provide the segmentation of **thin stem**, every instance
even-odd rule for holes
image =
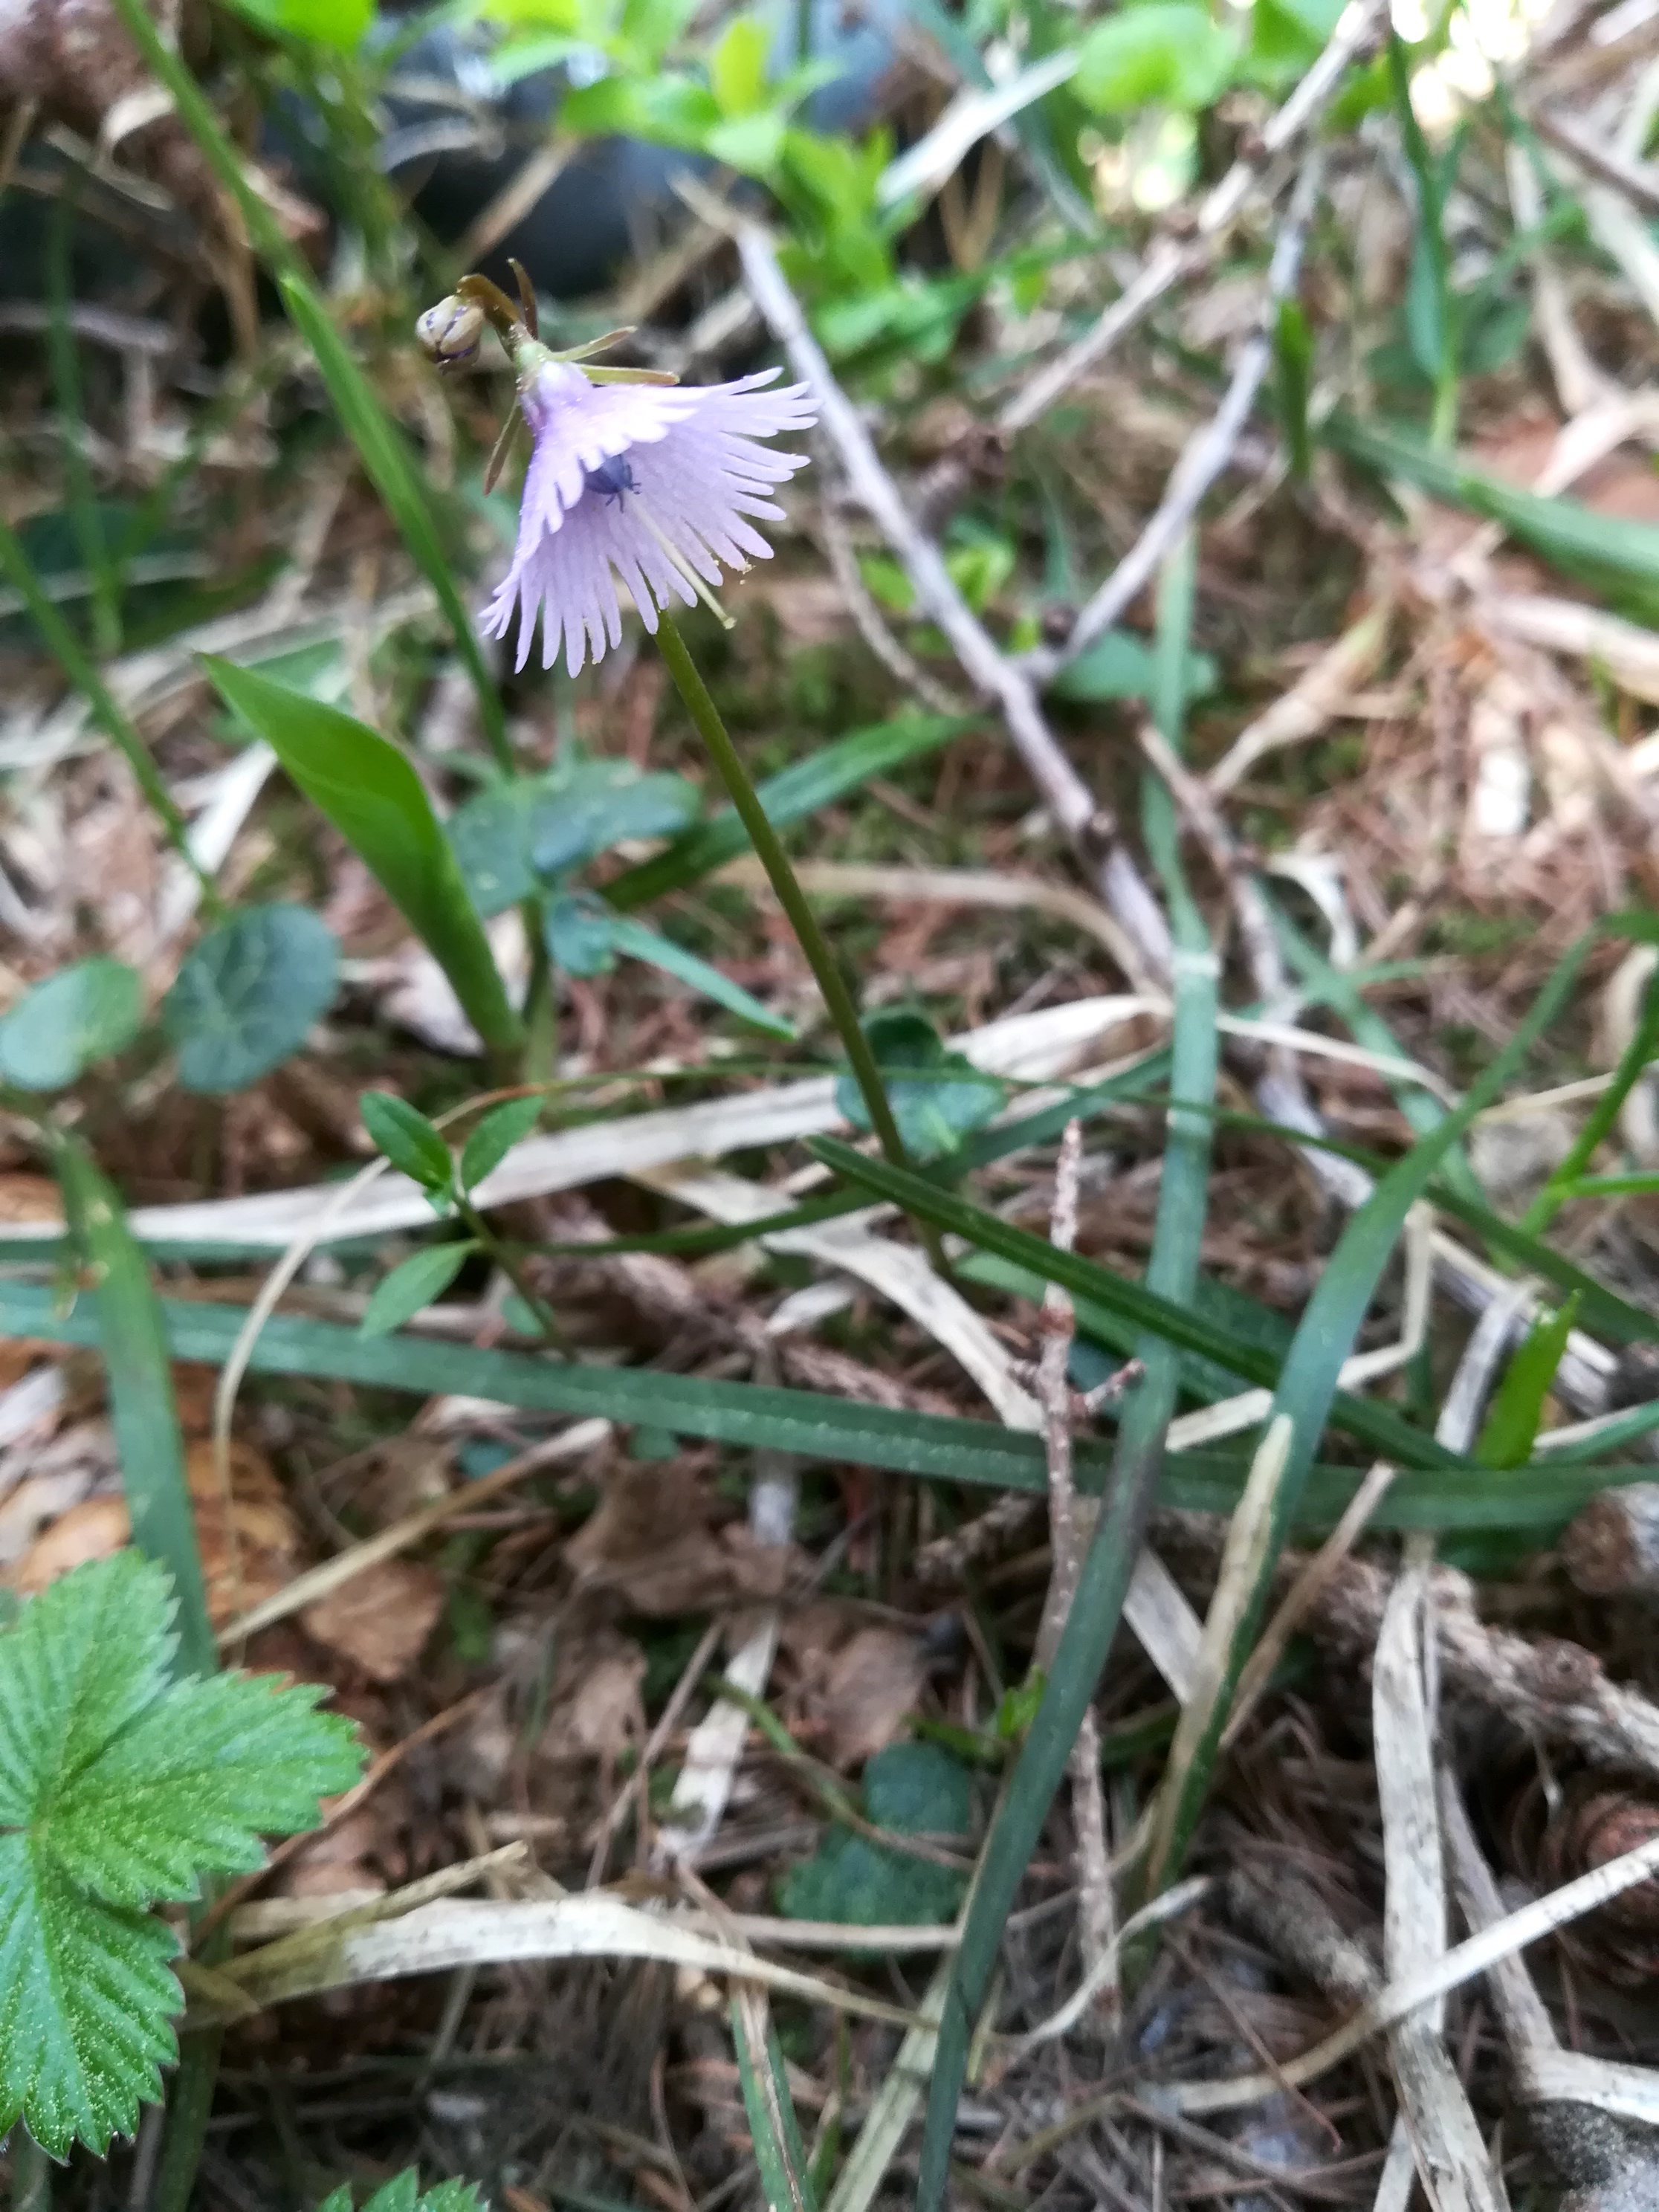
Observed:
[[[859,1086],[872,1124],[888,1160],[898,1167],[910,1164],[877,1066],[845,981],[785,851],[672,617],[665,611],[659,617],[658,644],[671,675],[727,790],[730,798],[811,968]]]
[[[567,1349],[560,1326],[551,1308],[532,1289],[520,1265],[508,1247],[495,1234],[481,1213],[464,1197],[456,1200],[458,1215],[489,1259],[502,1270],[552,1348],[564,1354]]]
[[[190,868],[200,887],[204,908],[213,920],[222,919],[227,909],[215,883],[191,849],[185,818],[163,783],[142,737],[112,696],[91,659],[42,586],[21,542],[3,518],[0,518],[0,567],[21,594],[40,635],[73,686],[86,698],[93,718],[124,753],[144,797],[159,820],[171,844]]]

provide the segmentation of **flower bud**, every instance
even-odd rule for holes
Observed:
[[[416,337],[428,358],[443,369],[472,361],[477,353],[487,319],[482,307],[452,294],[425,312],[416,320]]]

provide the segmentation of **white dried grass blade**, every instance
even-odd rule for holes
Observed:
[[[866,2115],[866,2120],[824,2204],[823,2212],[867,2212],[918,2110],[931,2077],[939,2021],[950,1985],[952,1964],[947,1959],[936,1972],[924,1996],[918,2021],[907,2033]]]
[[[1394,1979],[1433,1966],[1446,1954],[1447,1912],[1424,1636],[1428,1571],[1425,1552],[1401,1571],[1386,1605],[1376,1644],[1373,1676],[1373,1729],[1385,1857],[1384,1965]],[[1388,2037],[1401,2114],[1420,2178],[1435,2212],[1509,2212],[1507,2194],[1489,2159],[1475,2118],[1442,2038],[1443,1999],[1395,2023]],[[1392,2145],[1376,2205],[1405,2204],[1398,2186],[1398,2163]]]
[[[1115,1978],[1122,1950],[1146,1930],[1181,1915],[1210,1894],[1215,1885],[1211,1876],[1191,1877],[1165,1891],[1132,1915],[1115,1934],[1107,1950],[1066,2003],[1025,2035],[1007,2039],[1016,2054],[1024,2055],[1044,2044],[1064,2037],[1084,2017],[1098,1990]]]
[[[1218,2081],[1145,2086],[1139,2093],[1149,2102],[1162,2101],[1179,2112],[1198,2113],[1240,2109],[1270,2097],[1286,2086],[1301,2087],[1322,2075],[1401,2019],[1600,1906],[1659,1871],[1659,1838],[1653,1839],[1529,1904],[1448,1951],[1432,1965],[1389,1984],[1335,2031],[1277,2069]]]
[[[1031,1430],[1041,1425],[1036,1400],[1013,1379],[1009,1353],[983,1319],[953,1287],[935,1274],[923,1253],[872,1233],[868,1211],[758,1239],[769,1250],[805,1256],[861,1281],[897,1307],[953,1357],[986,1396],[1006,1426]],[[782,1194],[738,1176],[694,1170],[684,1173],[672,1170],[641,1179],[720,1222],[736,1225],[776,1213],[788,1203]]]
[[[1202,1743],[1228,1675],[1233,1643],[1258,1578],[1268,1538],[1272,1506],[1289,1456],[1295,1428],[1289,1414],[1275,1414],[1257,1446],[1239,1503],[1231,1519],[1211,1603],[1204,1624],[1196,1680],[1182,1709],[1153,1811],[1146,1874],[1149,1886],[1156,1887],[1163,1875],[1172,1842],[1172,1823],[1182,1799],[1186,1775]]]
[[[876,185],[878,204],[890,209],[915,193],[931,198],[952,175],[972,147],[1024,109],[1069,80],[1079,66],[1076,51],[1062,47],[1034,63],[1001,85],[958,92],[922,139],[888,166]]]
[[[1319,736],[1342,712],[1350,695],[1367,683],[1381,663],[1393,612],[1392,603],[1384,599],[1336,639],[1287,690],[1241,732],[1206,780],[1212,793],[1218,797],[1231,789],[1261,757],[1273,750]]]
[[[334,1989],[484,1965],[601,1959],[644,1960],[758,1983],[800,2000],[908,2028],[915,2017],[899,2008],[766,1960],[667,1915],[644,1911],[605,1892],[567,1897],[497,1902],[447,1901],[422,1907],[396,1920],[348,1930],[326,1942],[319,1931],[306,1931],[304,1956],[273,1959],[277,1946],[245,1955],[228,1970],[247,1995],[265,2004]]]
[[[768,1146],[842,1127],[832,1079],[819,1079],[629,1117],[621,1117],[526,1140],[474,1194],[488,1209],[693,1158],[717,1158],[734,1151]],[[416,1185],[401,1176],[387,1174],[348,1212],[339,1208],[339,1186],[316,1185],[230,1200],[134,1209],[128,1219],[139,1240],[285,1249],[308,1233],[318,1243],[383,1235],[429,1224],[431,1206]],[[1070,1073],[1102,1037],[1146,1011],[1141,998],[1115,995],[1075,1001],[997,1021],[950,1040],[975,1066],[1013,1079],[1040,1082]],[[41,1233],[41,1224],[0,1223],[0,1241]]]

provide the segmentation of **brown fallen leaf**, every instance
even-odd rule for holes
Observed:
[[[63,1219],[62,1199],[54,1179],[22,1171],[0,1172],[0,1221],[10,1223],[37,1222],[58,1224]]]
[[[709,1524],[715,1507],[708,1486],[696,1466],[684,1462],[622,1463],[612,1471],[601,1504],[566,1547],[566,1559],[583,1589],[616,1594],[633,1613],[658,1619],[714,1609],[733,1601],[779,1595],[798,1563],[792,1549],[757,1543],[741,1522],[715,1531]]]
[[[131,1533],[130,1516],[124,1496],[114,1493],[85,1498],[60,1515],[32,1546],[7,1578],[11,1587],[26,1594],[35,1594],[72,1569],[90,1561],[110,1557],[128,1542]]]
[[[229,1499],[224,1496],[211,1440],[204,1437],[186,1446],[185,1474],[191,1497],[210,1619],[216,1627],[283,1589],[302,1564],[302,1539],[282,1485],[263,1454],[245,1440],[233,1438],[229,1449]]]
[[[436,1570],[415,1562],[392,1559],[368,1569],[300,1613],[301,1626],[313,1640],[347,1660],[376,1683],[389,1683],[402,1678],[416,1662],[442,1610],[446,1586]]]
[[[921,1698],[927,1675],[916,1638],[892,1628],[876,1626],[861,1629],[832,1659],[817,1705],[826,1731],[827,1756],[839,1767],[850,1768],[861,1764],[895,1739]]]

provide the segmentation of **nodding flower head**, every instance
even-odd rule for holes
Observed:
[[[543,629],[542,665],[552,665],[562,641],[571,675],[621,642],[618,574],[650,632],[673,598],[689,605],[721,579],[722,567],[739,571],[771,551],[750,520],[784,519],[769,495],[805,463],[806,456],[769,450],[758,441],[807,427],[817,418],[805,386],[764,391],[780,372],[768,371],[724,385],[700,387],[592,381],[574,362],[542,355],[520,379],[520,403],[534,445],[524,485],[516,550],[510,571],[483,617],[487,633],[502,637],[519,617],[517,666],[526,662],[538,610]]]

